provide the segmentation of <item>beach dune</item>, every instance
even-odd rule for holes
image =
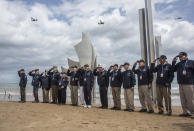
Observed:
[[[169,116],[163,115],[153,114],[134,112],[133,113],[121,111],[117,111],[107,110],[95,108],[89,109],[81,107],[73,107],[69,105],[61,106],[51,104],[33,103],[29,102],[25,103],[12,102],[0,101],[0,131],[79,131],[139,131],[194,131],[194,120],[190,118],[186,118],[178,117],[178,114],[182,112],[180,107],[173,107],[173,116]]]

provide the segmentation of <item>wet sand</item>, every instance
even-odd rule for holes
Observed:
[[[25,103],[12,102],[0,101],[0,131],[78,131],[76,130],[83,131],[194,131],[194,119],[189,118],[179,117],[178,114],[182,112],[180,107],[173,107],[173,116],[169,116],[163,115],[153,114],[134,112],[114,111],[95,108],[90,109],[81,107],[73,107],[69,105],[61,106],[56,105],[52,104],[34,103],[29,102]],[[140,110],[136,107],[136,111]]]

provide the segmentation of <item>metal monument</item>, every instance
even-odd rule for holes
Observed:
[[[147,65],[151,65],[151,62],[155,60],[156,56],[158,58],[161,54],[162,50],[161,49],[161,36],[158,36],[154,37],[153,28],[152,8],[151,0],[145,0],[145,8],[141,9],[139,9],[139,19],[140,33],[141,51],[141,55],[142,59],[144,59]],[[153,98],[154,102],[156,102],[156,97],[157,99],[156,92],[156,76],[154,73],[154,77],[152,86]]]

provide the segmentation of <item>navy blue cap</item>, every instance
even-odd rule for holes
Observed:
[[[35,69],[35,72],[39,71],[39,69]]]
[[[113,65],[116,66],[118,67],[118,64]]]
[[[179,55],[183,56],[187,56],[187,53],[185,52],[180,52]]]
[[[140,62],[144,62],[144,63],[146,62],[142,59],[138,61]]]
[[[130,65],[127,61],[126,63],[125,61],[124,66],[126,65]]]
[[[160,59],[166,59],[168,58],[164,55],[162,55],[161,54]]]

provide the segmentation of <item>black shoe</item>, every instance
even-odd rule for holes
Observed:
[[[121,110],[121,108],[117,108],[114,110]]]
[[[133,109],[129,109],[129,112],[134,112],[134,110]]]
[[[138,112],[147,112],[147,109],[142,109]]]
[[[117,107],[111,107],[113,108],[109,108],[112,110],[116,110]]]
[[[129,109],[124,109],[124,111],[129,111]]]
[[[27,101],[19,101],[19,103],[25,103]]]
[[[99,108],[103,108],[103,106],[99,106],[101,107],[97,107]]]
[[[181,114],[178,116],[183,117],[191,117],[193,115],[186,113],[188,114]]]
[[[163,111],[159,111],[158,114],[164,114],[164,112]]]
[[[149,110],[148,114],[149,113],[154,113],[154,110]]]
[[[102,109],[108,109],[108,107],[102,107]]]
[[[168,112],[167,115],[170,116],[173,114],[170,112]]]

